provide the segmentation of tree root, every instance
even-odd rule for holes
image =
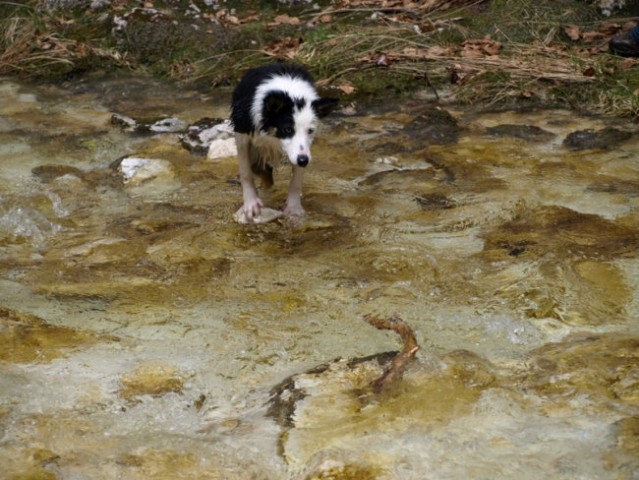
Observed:
[[[410,326],[401,319],[398,314],[394,314],[386,320],[381,318],[368,314],[363,317],[365,321],[380,330],[391,330],[397,333],[403,341],[403,349],[393,359],[379,378],[371,383],[372,388],[375,394],[381,393],[388,385],[401,377],[407,365],[415,356],[420,347],[417,343],[414,333]]]

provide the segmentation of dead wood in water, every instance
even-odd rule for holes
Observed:
[[[382,375],[371,384],[374,392],[378,395],[389,384],[401,377],[407,365],[415,356],[420,347],[417,343],[414,333],[410,326],[403,321],[396,313],[387,319],[385,319],[368,314],[364,316],[364,320],[378,329],[383,330],[391,330],[400,335],[404,345],[402,351],[397,354],[386,368]]]

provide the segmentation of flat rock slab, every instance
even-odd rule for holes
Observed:
[[[503,124],[486,129],[486,134],[496,137],[510,137],[532,142],[546,142],[551,140],[557,136],[553,133],[537,126],[531,125]]]
[[[622,143],[628,140],[632,137],[632,133],[611,127],[599,130],[595,131],[590,129],[576,131],[569,134],[563,142],[564,146],[574,150],[599,149],[606,149],[613,148]]]

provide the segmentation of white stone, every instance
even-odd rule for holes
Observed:
[[[245,214],[243,208],[240,208],[234,215],[233,217],[235,221],[241,224],[258,223],[266,223],[274,220],[282,216],[284,212],[269,208],[262,208],[259,215],[251,220],[248,219]]]
[[[220,139],[214,140],[210,143],[207,155],[207,159],[210,160],[227,157],[236,156],[237,154],[237,150],[234,138],[228,138],[224,139]]]
[[[161,176],[173,176],[171,165],[170,161],[159,159],[152,159],[133,157],[127,157],[121,161],[119,169],[124,179],[125,183],[139,183]]]

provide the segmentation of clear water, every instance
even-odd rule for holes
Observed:
[[[145,136],[125,133],[109,124],[112,112],[139,118],[174,116],[186,122],[227,115],[228,92],[202,94],[139,78],[71,84],[59,87],[0,82],[0,412],[0,477],[10,479],[193,479],[331,478],[350,479],[639,479],[639,169],[637,137],[607,150],[569,151],[560,142],[573,130],[614,126],[634,132],[634,124],[558,111],[486,114],[452,110],[462,128],[457,143],[431,146],[405,127],[425,107],[419,100],[385,112],[334,116],[318,136],[304,187],[305,221],[242,226],[231,220],[241,201],[234,157],[211,161],[183,150],[176,134]],[[400,348],[399,339],[362,321],[366,313],[388,316],[395,312],[413,327],[422,348],[404,376],[380,395],[361,394],[381,371],[376,361],[346,361]],[[156,177],[125,184],[115,162],[127,154],[161,161]],[[556,135],[537,143],[486,135],[486,128],[504,124],[536,125]],[[263,198],[275,209],[284,204],[288,171],[285,165],[277,167],[275,188]]]

